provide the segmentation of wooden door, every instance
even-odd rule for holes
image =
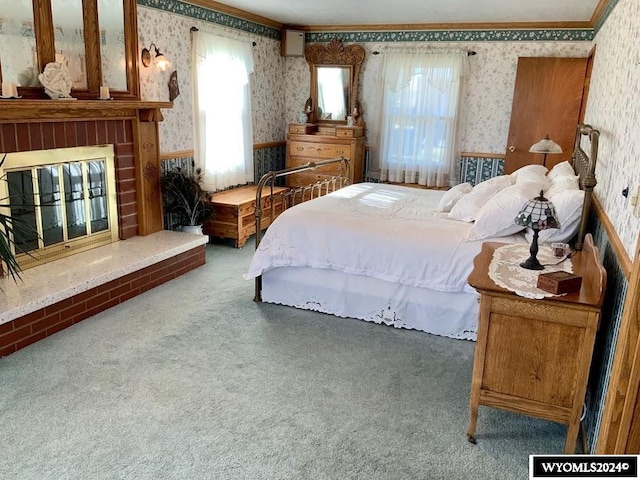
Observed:
[[[520,57],[518,63],[504,171],[510,173],[525,165],[537,163],[543,164],[544,154],[529,153],[529,148],[535,143],[548,136],[562,147],[563,154],[547,155],[545,166],[549,168],[563,160],[570,160],[573,149],[576,129],[581,108],[584,82],[587,64],[587,58],[531,57]]]

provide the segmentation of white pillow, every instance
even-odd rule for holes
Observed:
[[[555,178],[563,176],[576,176],[573,168],[568,161],[564,161],[555,165],[547,174],[547,178],[551,181]]]
[[[474,221],[477,214],[484,204],[494,195],[505,188],[513,184],[514,179],[508,175],[494,177],[473,187],[472,191],[464,195],[452,208],[447,218],[469,222]]]
[[[545,193],[546,198],[556,195],[563,191],[568,190],[579,190],[579,185],[577,177],[573,175],[570,176],[565,175],[561,176],[557,176],[551,181],[548,189]]]
[[[516,182],[516,184],[506,188],[496,194],[481,208],[476,217],[475,222],[464,238],[464,240],[479,240],[494,237],[499,237],[513,234],[523,230],[523,226],[515,224],[515,218],[527,201],[539,195],[540,190],[544,187],[546,180],[530,180]]]
[[[471,191],[473,187],[470,183],[463,183],[455,186],[446,191],[442,197],[437,208],[437,211],[445,212],[449,212],[455,204],[462,196]]]
[[[537,164],[533,164],[529,165],[526,165],[518,169],[509,175],[515,179],[527,177],[529,178],[534,177],[534,178],[546,175],[548,170],[545,166]]]
[[[554,204],[560,227],[559,229],[548,229],[539,232],[539,243],[563,242],[567,243],[574,237],[578,230],[580,222],[585,191],[581,190],[565,190],[547,198]],[[527,229],[525,236],[530,243],[533,236],[533,229]]]

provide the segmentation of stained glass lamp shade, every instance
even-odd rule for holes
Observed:
[[[520,264],[521,267],[533,270],[541,270],[545,267],[537,261],[538,245],[538,239],[539,231],[554,228],[560,228],[560,226],[554,206],[549,200],[545,198],[541,189],[539,196],[528,201],[519,212],[515,219],[515,223],[526,228],[531,228],[534,233],[530,249],[530,257],[525,261]]]

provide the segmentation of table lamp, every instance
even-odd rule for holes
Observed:
[[[560,228],[560,226],[554,206],[549,200],[545,198],[541,189],[539,196],[527,201],[518,214],[515,219],[515,223],[524,227],[532,228],[534,233],[532,242],[530,248],[530,257],[525,261],[520,264],[521,267],[532,270],[541,270],[545,267],[537,261],[538,245],[538,237],[539,231],[554,228]]]
[[[563,153],[561,146],[549,138],[549,134],[545,138],[532,145],[529,150],[530,153],[541,153],[544,155],[543,160],[543,166],[547,167],[546,166],[546,159],[548,154],[559,154]]]

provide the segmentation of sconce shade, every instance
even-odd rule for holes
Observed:
[[[541,270],[545,268],[537,261],[538,246],[538,237],[539,231],[554,228],[560,228],[560,223],[557,217],[557,214],[553,205],[549,200],[545,198],[541,190],[540,195],[528,201],[522,208],[514,220],[516,224],[533,230],[534,234],[530,250],[530,257],[524,262],[520,264],[521,267],[534,270]]]
[[[170,62],[166,58],[164,54],[160,52],[157,46],[153,42],[149,48],[143,48],[141,55],[142,63],[144,67],[149,67],[151,64],[151,49],[155,49],[155,62],[158,69],[164,71],[171,66]]]

